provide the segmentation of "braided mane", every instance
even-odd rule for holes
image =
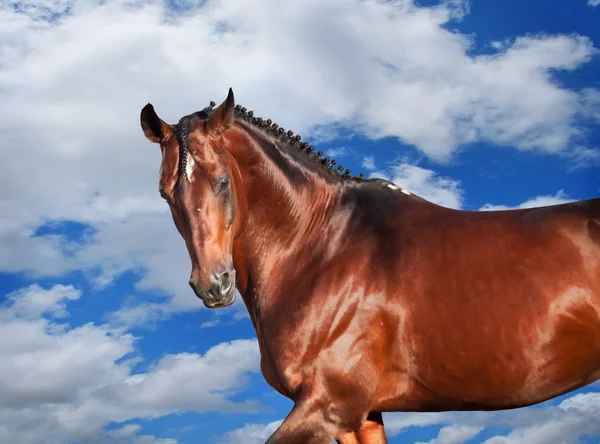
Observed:
[[[301,142],[301,136],[295,135],[293,131],[289,130],[287,131],[275,123],[270,119],[264,119],[260,117],[255,117],[253,111],[247,111],[247,109],[238,104],[234,109],[234,117],[250,124],[273,138],[277,141],[286,145],[303,153],[317,165],[322,166],[327,172],[344,180],[362,181],[366,180],[362,172],[358,177],[351,175],[351,170],[347,168],[344,172],[344,167],[340,165],[335,168],[336,160],[328,157],[320,158],[324,154],[321,150],[314,154],[314,147],[306,142]],[[193,114],[194,117],[204,119],[211,115],[216,104],[213,100],[209,106],[198,112]],[[184,152],[182,148],[180,158],[183,162],[181,165],[181,171],[185,170],[185,165],[187,154],[187,146]],[[189,128],[189,124],[183,118],[178,125],[184,131]],[[180,143],[180,147],[185,146]]]

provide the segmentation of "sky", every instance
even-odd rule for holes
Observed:
[[[140,108],[151,101],[160,117],[171,123],[214,102],[220,103],[232,86],[238,103],[301,135],[355,174],[385,178],[441,206],[473,210],[540,206],[600,196],[600,1],[592,0],[467,1],[281,0],[0,0],[0,329],[0,442],[23,444],[74,443],[173,444],[177,443],[262,444],[293,405],[267,385],[260,373],[256,336],[240,297],[229,309],[207,310],[186,285],[191,267],[186,249],[157,190],[161,151],[144,138],[139,123]],[[600,386],[599,382],[534,407],[501,412],[392,413],[383,415],[390,443],[450,444],[597,443],[600,439]]]

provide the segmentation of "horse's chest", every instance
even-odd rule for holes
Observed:
[[[298,332],[289,329],[278,329],[275,331],[267,327],[259,340],[261,355],[261,370],[264,377],[268,384],[285,396],[292,398],[302,383],[305,374],[311,372],[312,363],[309,356],[306,355],[308,351],[298,336]]]
[[[295,367],[282,365],[274,362],[269,355],[261,356],[261,369],[263,376],[268,384],[280,393],[285,396],[293,399],[294,395],[298,390],[302,381],[302,377],[300,372]]]

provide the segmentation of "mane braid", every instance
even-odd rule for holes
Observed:
[[[206,110],[211,110],[215,103],[211,101],[211,106],[206,108],[202,111],[197,112],[182,118],[175,127],[175,134],[179,144],[179,152],[178,179],[180,179],[183,175],[187,166],[188,140],[189,133],[193,122],[200,119],[204,119],[208,118],[209,114],[207,114]]]
[[[321,159],[323,152],[321,151],[314,153],[314,147],[306,142],[300,142],[302,136],[296,135],[290,130],[286,132],[284,128],[280,127],[270,119],[264,119],[260,117],[255,117],[253,111],[249,111],[244,107],[238,104],[234,109],[234,116],[250,124],[254,127],[271,136],[279,142],[286,143],[289,147],[294,148],[304,153],[309,159],[313,160],[316,166],[323,166],[327,172],[344,180],[349,180],[362,182],[366,180],[362,172],[358,177],[351,175],[351,169],[344,170],[343,166],[338,166],[335,170],[336,161],[328,157]],[[215,102],[211,101],[209,106],[198,112],[181,119],[177,128],[184,120],[194,116],[198,118],[207,118],[212,114]],[[185,135],[185,145],[180,142],[180,153],[185,152],[185,157],[183,163],[180,162],[180,172],[185,169],[187,158],[187,132]],[[182,131],[186,131],[189,133],[190,122],[188,119],[186,128],[182,124]]]

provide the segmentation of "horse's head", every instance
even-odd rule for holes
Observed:
[[[233,124],[234,102],[233,92],[230,88],[227,99],[212,112],[208,109],[182,118],[177,125],[169,125],[157,116],[151,103],[141,110],[141,126],[146,137],[151,141],[159,144],[162,152],[162,162],[160,172],[159,190],[163,198],[168,202],[176,227],[186,243],[192,264],[192,270],[189,285],[208,308],[229,306],[235,301],[236,274],[233,264],[232,255],[234,238],[240,229],[241,208],[238,188],[242,188],[239,173],[232,157],[224,143],[223,134]]]

